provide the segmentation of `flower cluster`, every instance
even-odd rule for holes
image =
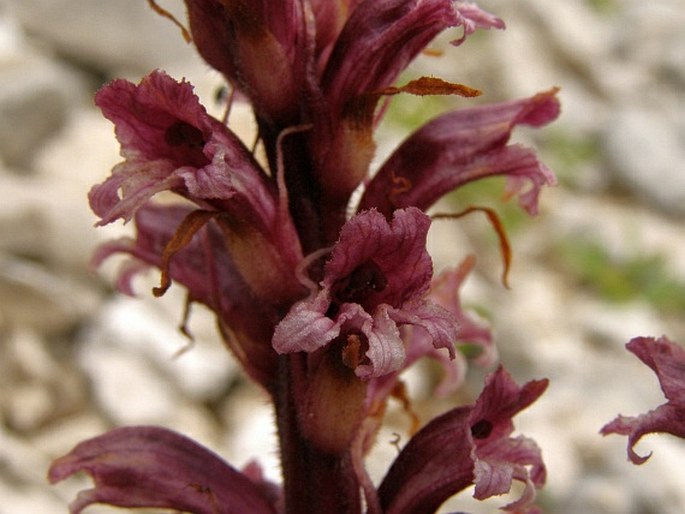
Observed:
[[[456,407],[426,424],[406,444],[380,484],[372,483],[364,464],[391,396],[407,401],[399,375],[421,357],[435,358],[446,372],[438,393],[454,392],[463,377],[466,361],[460,345],[479,346],[478,364],[492,366],[496,357],[489,331],[460,309],[458,290],[473,263],[471,258],[435,277],[425,241],[432,219],[425,213],[442,195],[474,180],[497,175],[506,177],[509,196],[517,195],[523,210],[535,215],[540,189],[556,180],[531,149],[508,141],[517,125],[542,126],[558,117],[556,89],[519,100],[464,109],[440,115],[406,138],[377,170],[370,167],[375,148],[373,132],[391,96],[406,94],[478,95],[477,90],[428,76],[397,86],[398,75],[443,29],[462,27],[456,46],[477,29],[504,28],[503,21],[468,2],[450,0],[185,0],[190,30],[184,31],[207,63],[224,75],[232,101],[248,101],[254,111],[263,158],[259,158],[224,122],[209,115],[189,84],[155,70],[136,84],[117,79],[99,90],[95,103],[114,124],[123,159],[104,182],[92,188],[89,199],[101,226],[119,219],[134,222],[137,236],[104,244],[94,258],[98,262],[117,252],[132,258],[121,274],[118,288],[130,294],[132,276],[150,266],[161,269],[161,283],[153,293],[162,296],[173,280],[187,288],[188,303],[205,303],[215,314],[223,341],[249,376],[268,393],[275,410],[283,472],[282,485],[265,481],[256,463],[241,471],[182,435],[160,427],[123,427],[82,443],[52,465],[49,477],[54,483],[82,470],[93,476],[95,488],[81,493],[70,507],[73,514],[96,502],[128,507],[161,507],[202,514],[333,513],[405,514],[435,512],[448,497],[474,484],[477,500],[508,492],[514,479],[524,484],[522,497],[503,508],[511,512],[536,512],[535,490],[544,484],[546,471],[537,445],[523,436],[512,437],[514,415],[535,401],[548,385],[545,379],[519,386],[501,366],[491,374],[475,404]],[[665,370],[658,356],[637,342],[633,350],[659,374],[670,403],[644,418],[622,418],[605,427],[605,432],[630,433],[631,445],[644,433],[660,428],[682,434],[682,403],[668,380],[683,367]],[[184,199],[176,204],[157,203],[153,197],[164,190]]]

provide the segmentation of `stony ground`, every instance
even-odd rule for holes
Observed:
[[[639,469],[626,461],[624,441],[619,437],[601,438],[596,431],[619,412],[632,415],[656,406],[663,399],[651,372],[622,349],[631,336],[666,334],[685,343],[685,74],[685,4],[680,0],[491,0],[480,4],[501,16],[509,26],[504,33],[482,33],[439,59],[424,57],[413,73],[432,73],[485,90],[484,101],[523,96],[561,85],[564,116],[551,128],[519,137],[537,146],[560,177],[560,187],[545,192],[540,217],[527,221],[509,206],[503,210],[515,251],[510,291],[500,286],[497,244],[483,219],[437,223],[431,237],[438,267],[453,263],[472,251],[480,255],[476,271],[466,285],[466,302],[485,314],[495,329],[502,359],[520,381],[547,376],[553,381],[547,394],[517,420],[519,429],[539,441],[551,474],[541,500],[550,514],[679,514],[685,511],[685,443],[669,436],[646,438],[637,449],[655,455]],[[91,185],[103,179],[118,158],[111,127],[92,107],[93,90],[113,76],[137,78],[156,66],[192,80],[209,105],[220,82],[183,44],[176,28],[147,10],[145,1],[135,0],[1,0],[0,5],[0,445],[0,514],[64,514],[67,501],[87,482],[76,479],[52,488],[44,480],[48,463],[80,440],[120,424],[159,423],[195,437],[240,466],[256,455],[277,478],[271,414],[262,395],[247,383],[215,338],[210,314],[197,307],[189,325],[197,340],[191,350],[173,357],[189,343],[175,330],[182,313],[182,291],[173,290],[161,300],[153,300],[148,292],[156,277],[140,279],[138,300],[112,293],[116,262],[95,273],[87,263],[95,245],[122,232],[122,227],[95,230],[84,196]],[[425,114],[425,105],[407,101],[404,110],[394,109],[384,135],[383,150]],[[381,436],[372,467],[378,475],[396,450],[389,441],[408,424],[399,412],[393,412],[388,433]],[[421,413],[446,409],[450,402],[432,400],[426,392],[430,369],[407,377]],[[464,494],[444,511],[494,512],[502,500],[482,506]],[[496,205],[487,186],[454,198],[443,210],[465,201]],[[477,394],[483,373],[473,371],[465,396]],[[232,123],[249,133],[249,118],[238,113]],[[96,506],[89,513],[114,512]]]

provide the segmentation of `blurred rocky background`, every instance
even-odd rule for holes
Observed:
[[[510,99],[561,86],[562,119],[541,131],[519,131],[518,139],[536,146],[559,177],[560,186],[544,192],[540,216],[530,221],[511,206],[499,207],[501,182],[484,183],[454,194],[439,209],[452,211],[471,204],[498,206],[515,249],[510,291],[499,283],[501,268],[495,237],[483,218],[437,222],[430,236],[438,268],[476,252],[479,262],[464,291],[465,301],[493,324],[502,360],[519,381],[546,376],[553,382],[541,400],[517,418],[517,429],[538,440],[549,468],[549,482],[540,499],[549,514],[680,514],[685,511],[685,442],[669,436],[648,436],[638,447],[638,453],[655,452],[643,467],[627,463],[624,438],[598,436],[598,429],[617,414],[641,414],[663,401],[654,375],[622,347],[632,336],[664,334],[685,343],[685,30],[685,4],[680,0],[483,0],[480,5],[506,20],[507,31],[477,33],[458,49],[448,48],[448,36],[435,43],[443,57],[423,56],[406,77],[431,73],[484,90],[478,100],[397,99],[382,130],[381,155],[428,115],[480,101]],[[262,394],[246,382],[215,336],[211,314],[196,306],[188,324],[196,339],[193,345],[176,330],[183,316],[183,292],[175,289],[158,301],[148,292],[158,278],[154,273],[137,281],[139,299],[124,297],[111,290],[118,262],[109,262],[97,272],[88,263],[96,244],[128,230],[121,226],[95,230],[85,196],[91,185],[104,179],[119,158],[111,126],[91,104],[94,91],[113,76],[137,79],[155,67],[191,80],[212,112],[222,112],[215,99],[222,80],[197,58],[173,24],[152,12],[144,0],[0,0],[0,514],[66,513],[68,500],[89,481],[77,478],[51,488],[44,479],[49,462],[81,440],[122,424],[159,423],[194,437],[240,467],[256,456],[274,479],[278,477],[271,413]],[[431,369],[426,367],[406,377],[424,422],[429,415],[477,396],[484,372],[473,369],[461,397],[438,401],[430,397]],[[390,428],[381,434],[371,467],[378,477],[396,452],[392,432],[404,433],[409,422],[397,408],[389,413]],[[494,512],[506,499],[479,504],[466,493],[444,507],[447,511]],[[236,131],[249,135],[250,117],[239,111],[230,119]],[[159,2],[183,18],[181,0]],[[90,513],[116,512],[107,507],[91,507]]]

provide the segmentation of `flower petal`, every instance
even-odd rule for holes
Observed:
[[[645,456],[640,456],[634,451],[634,447],[644,435],[652,433],[668,433],[681,438],[685,438],[685,407],[666,403],[644,414],[634,417],[620,415],[601,429],[601,435],[616,434],[628,436],[628,457],[633,464],[642,464],[650,458],[651,452]]]
[[[481,451],[475,467],[475,487],[474,497],[481,500],[496,495],[504,494],[510,491],[512,481],[517,480],[525,484],[523,493],[519,499],[502,508],[506,510],[511,510],[526,506],[532,503],[536,495],[536,488],[545,484],[546,472],[542,460],[540,449],[533,440],[520,436],[513,438],[502,439],[488,448],[488,455]],[[532,470],[528,471],[527,466],[532,466]]]
[[[631,340],[626,347],[652,369],[656,374],[663,392],[668,399],[675,404],[685,407],[685,349],[680,345],[671,341],[665,336],[658,339],[639,337]]]
[[[538,160],[533,151],[520,146],[506,144],[515,126],[521,124],[540,126],[555,119],[559,111],[559,103],[555,97],[556,89],[527,99],[455,111],[439,117],[425,125],[407,139],[388,159],[368,186],[360,202],[360,209],[376,208],[387,215],[396,209],[412,205],[425,210],[446,193],[471,181],[494,175],[508,176],[508,194],[519,192],[521,205],[531,214],[537,213],[537,199],[541,186],[555,184],[554,175]],[[527,180],[533,185],[528,191],[520,192]]]
[[[429,335],[433,347],[437,349],[447,349],[450,359],[455,359],[455,351],[454,347],[458,334],[458,322],[452,313],[438,305],[425,301],[421,302],[415,302],[410,305],[404,305],[402,309],[394,309],[390,316],[398,323],[403,324],[408,324],[420,327]]]
[[[312,298],[297,302],[275,329],[272,343],[275,350],[280,353],[289,353],[299,351],[312,352],[322,347],[339,335],[340,331],[340,324],[326,315],[330,302],[327,292],[322,290],[318,295]]]
[[[48,471],[51,484],[61,481],[80,471],[86,471],[95,481],[95,488],[81,492],[70,506],[71,514],[77,514],[93,503],[103,503],[120,507],[147,507],[168,508],[200,514],[275,514],[274,507],[253,482],[212,452],[184,436],[163,428],[142,426],[120,428],[81,443],[68,454],[56,460]]]
[[[98,91],[95,97],[95,102],[101,109],[105,117],[114,123],[116,136],[122,147],[122,154],[127,158],[135,156],[150,161],[161,159],[170,161],[176,165],[193,165],[197,167],[207,161],[203,151],[204,144],[219,123],[213,122],[193,91],[192,85],[185,81],[177,82],[162,71],[157,70],[142,79],[138,86],[124,79],[114,80]]]
[[[365,355],[368,359],[368,364],[361,364],[356,367],[355,372],[361,378],[373,378],[382,376],[397,370],[402,366],[406,359],[404,344],[395,320],[391,318],[386,305],[380,305],[373,316],[373,322],[361,327],[361,331],[367,338],[369,348]]]
[[[475,258],[471,256],[466,258],[458,267],[446,269],[433,279],[431,288],[428,298],[436,304],[441,306],[454,314],[457,318],[459,327],[458,340],[459,344],[467,355],[474,353],[471,347],[476,346],[477,354],[473,358],[477,365],[486,368],[492,367],[498,359],[497,349],[493,341],[491,330],[475,319],[472,314],[465,312],[461,304],[460,291],[463,283],[475,264]]]
[[[651,433],[669,433],[678,437],[685,438],[685,351],[681,346],[665,337],[659,339],[639,337],[632,340],[627,344],[627,348],[645,363],[656,373],[663,391],[668,401],[655,409],[636,417],[619,416],[602,428],[600,433],[606,435],[614,433],[628,436],[628,457],[635,464],[642,464],[650,457],[651,453],[644,457],[637,454],[633,448],[644,435]]]
[[[470,407],[460,407],[452,410],[434,419],[410,439],[393,463],[378,489],[378,495],[384,514],[434,513],[445,500],[473,483],[473,461],[471,455],[472,446],[469,422]]]
[[[430,219],[419,210],[410,208],[396,212],[390,224],[381,214],[373,210],[358,214],[345,224],[325,268],[325,275],[322,285],[332,292],[333,300],[353,301],[371,309],[382,302],[397,308],[404,303],[421,297],[429,290],[432,271],[432,262],[425,248]],[[370,279],[380,283],[369,284]]]

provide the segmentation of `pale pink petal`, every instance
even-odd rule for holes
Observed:
[[[289,353],[299,351],[312,352],[324,346],[338,336],[340,332],[340,323],[325,315],[330,304],[330,300],[326,291],[321,291],[319,294],[309,299],[298,302],[293,306],[283,320],[276,326],[272,342],[274,349],[280,353]]]
[[[355,369],[355,373],[361,378],[381,377],[398,369],[404,364],[406,358],[404,344],[395,320],[391,319],[386,305],[381,305],[375,311],[372,319],[360,327],[361,333],[366,336],[369,348],[365,355],[368,359],[368,364],[362,363]]]
[[[400,309],[394,309],[390,315],[398,324],[408,324],[422,328],[425,332],[430,337],[433,347],[437,349],[447,349],[447,354],[452,360],[455,356],[455,350],[454,346],[458,336],[459,330],[459,325],[457,319],[452,313],[440,306],[429,302],[424,301],[406,304]]]

